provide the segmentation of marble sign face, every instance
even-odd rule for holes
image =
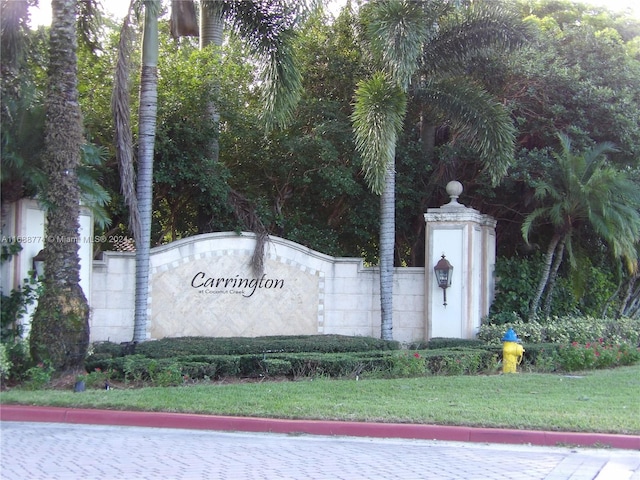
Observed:
[[[272,258],[265,259],[264,273],[257,277],[249,267],[250,255],[239,253],[225,255],[199,256],[159,269],[152,274],[150,294],[151,319],[149,327],[150,338],[197,336],[230,337],[234,336],[299,335],[317,334],[321,299],[319,274],[291,263]]]

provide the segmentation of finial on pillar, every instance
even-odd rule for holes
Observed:
[[[465,206],[461,204],[456,200],[460,197],[459,196],[463,191],[463,187],[461,183],[457,181],[450,181],[446,186],[446,191],[450,198],[450,202],[445,206],[455,206],[453,207],[461,206]]]

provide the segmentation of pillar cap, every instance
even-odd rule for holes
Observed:
[[[450,202],[444,206],[449,207],[464,207],[464,205],[459,203],[457,199],[458,199],[460,195],[463,191],[463,185],[458,181],[453,180],[449,182],[446,186],[446,191],[450,198]]]

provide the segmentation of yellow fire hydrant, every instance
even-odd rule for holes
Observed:
[[[503,345],[503,373],[517,373],[517,367],[521,362],[523,357],[524,349],[521,345],[517,344],[520,340],[513,329],[509,328],[502,339]]]

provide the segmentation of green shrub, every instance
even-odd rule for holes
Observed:
[[[151,377],[150,368],[153,369],[152,362],[156,363],[155,360],[152,360],[141,355],[130,355],[122,358],[123,360],[121,369],[124,375],[125,382],[133,381],[136,382],[148,381]]]
[[[522,322],[523,319],[515,312],[508,312],[504,312],[494,313],[490,315],[483,319],[483,323],[499,326],[499,325],[512,324]]]
[[[543,261],[543,253],[538,252],[524,257],[514,256],[509,258],[497,257],[495,266],[496,286],[495,296],[490,309],[490,315],[496,324],[516,321],[507,317],[514,315],[520,318],[527,318],[532,295],[536,290]],[[589,258],[580,258],[579,274],[572,274],[570,278],[562,275],[558,276],[552,298],[550,315],[563,316],[575,314],[586,316],[601,315],[603,306],[615,291],[616,285],[614,274],[601,266],[594,266]]]
[[[27,377],[26,373],[32,364],[30,357],[28,343],[24,340],[21,339],[16,341],[5,344],[8,361],[11,363],[10,378],[16,380],[21,380]]]
[[[502,325],[496,325],[484,322],[479,329],[478,338],[490,344],[497,345],[501,343],[501,339],[508,328],[513,328],[523,342],[534,343],[552,343],[567,344],[573,342],[585,343],[602,338],[605,342],[614,344],[627,342],[636,345],[640,340],[640,319],[634,319],[628,318],[616,319],[589,317],[569,316],[565,317],[556,317],[530,322],[519,321]]]
[[[585,344],[574,342],[568,345],[564,345],[560,346],[557,352],[559,368],[567,372],[593,369],[598,368],[608,368],[623,365],[628,365],[640,361],[640,352],[637,348],[625,343],[615,345],[607,344],[602,340],[595,342],[588,342]]]
[[[167,358],[188,355],[238,355],[276,353],[299,353],[306,352],[337,353],[382,350],[398,350],[400,346],[399,342],[382,340],[370,337],[355,337],[335,335],[303,335],[295,336],[239,337],[220,338],[206,337],[190,337],[168,338],[135,344],[135,353],[151,358]]]
[[[263,367],[265,376],[284,376],[291,375],[292,371],[292,365],[290,361],[284,359],[274,358],[267,358],[262,361],[262,367]]]
[[[51,380],[52,375],[55,369],[48,364],[40,363],[33,367],[29,368],[26,372],[27,381],[22,384],[22,388],[29,390],[39,390],[44,388]]]
[[[176,363],[171,363],[167,365],[155,365],[153,369],[150,373],[150,378],[152,385],[160,387],[177,386],[183,384],[183,375],[181,366]]]
[[[510,258],[498,257],[495,264],[496,290],[490,311],[491,315],[502,312],[512,312],[522,318],[526,318],[529,308],[529,304],[538,282],[540,267],[542,263],[542,254],[536,254],[531,256],[523,257],[514,256]]]
[[[544,372],[551,372],[557,370],[557,351],[560,345],[555,343],[524,343],[523,346],[524,349],[523,364],[529,366],[533,371]]]
[[[42,286],[34,277],[24,278],[22,285],[17,288],[12,290],[8,296],[0,292],[0,341],[8,343],[18,341],[21,337],[23,333],[23,328],[20,319],[28,313],[28,308],[36,302],[42,290]]]
[[[4,383],[9,376],[12,365],[12,363],[9,358],[8,352],[4,343],[0,343],[0,385],[4,384]]]
[[[426,372],[426,366],[424,357],[418,352],[408,352],[403,352],[395,353],[387,357],[388,367],[386,373],[393,378],[423,376]]]
[[[456,347],[458,348],[430,350],[422,352],[425,358],[427,369],[430,374],[437,375],[451,375],[474,374],[493,371],[497,362],[497,355],[492,349],[468,348]]]
[[[111,380],[113,372],[109,370],[104,371],[98,367],[89,372],[84,376],[84,380],[87,388],[103,388]]]
[[[327,354],[313,353],[296,353],[287,355],[278,355],[281,359],[285,358],[292,364],[292,373],[294,377],[316,377],[320,376],[341,377],[353,376],[357,375],[361,372],[367,370],[370,363],[369,356],[365,354],[349,353],[331,353]]]
[[[126,353],[125,350],[129,344],[118,344],[111,342],[106,341],[104,342],[96,342],[91,345],[90,350],[89,357],[108,358],[113,358],[125,356]],[[133,351],[128,353],[134,353]]]
[[[428,341],[415,343],[410,346],[410,350],[439,349],[457,347],[466,347],[470,348],[477,347],[483,347],[487,344],[484,341],[477,339],[443,338],[445,337],[434,337]]]

